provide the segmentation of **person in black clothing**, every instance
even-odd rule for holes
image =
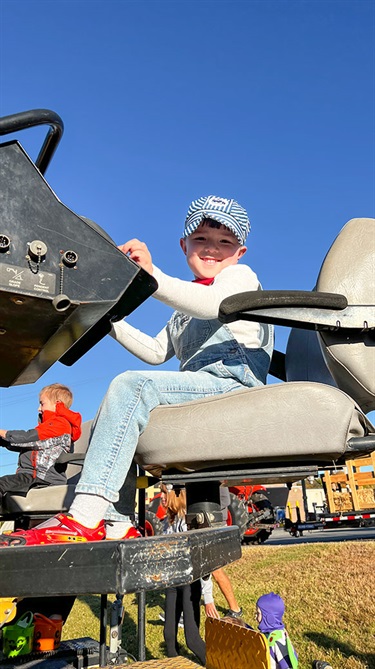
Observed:
[[[205,643],[199,633],[200,617],[201,581],[198,580],[190,584],[166,589],[164,636],[168,657],[177,657],[179,653],[179,645],[177,639],[178,624],[182,613],[183,617],[184,632],[187,646],[205,666]],[[178,497],[173,490],[168,491],[162,486],[162,499],[168,512],[164,521],[164,533],[168,534],[176,532],[181,532],[187,529],[185,520],[186,510],[186,495],[185,490],[180,490]]]

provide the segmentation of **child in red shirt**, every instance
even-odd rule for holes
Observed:
[[[80,413],[69,410],[73,400],[73,394],[68,387],[57,383],[44,387],[41,391],[39,397],[39,417],[40,421],[35,428],[28,430],[8,430],[0,429],[0,445],[12,451],[20,452],[16,474],[0,477],[0,499],[7,493],[26,495],[30,487],[41,487],[66,483],[66,476],[62,468],[56,467],[56,462],[61,453],[70,451],[72,443],[80,437],[82,419]]]

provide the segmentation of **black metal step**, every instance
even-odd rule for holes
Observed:
[[[33,597],[96,594],[122,594],[163,589],[192,582],[220,567],[241,557],[240,537],[238,527],[225,527],[214,529],[205,529],[176,534],[122,541],[104,541],[92,543],[8,547],[0,548],[0,597]]]

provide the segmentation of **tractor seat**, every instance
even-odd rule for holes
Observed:
[[[219,316],[224,323],[240,318],[292,327],[285,363],[285,378],[287,382],[240,390],[232,393],[179,405],[157,407],[138,444],[136,462],[156,475],[171,470],[188,472],[246,465],[249,471],[259,469],[265,483],[267,473],[287,471],[299,465],[315,464],[320,467],[353,457],[353,452],[375,450],[375,429],[365,414],[375,408],[375,219],[363,218],[350,220],[336,238],[323,262],[314,291],[262,291],[245,293],[228,298],[222,303]],[[307,342],[311,348],[311,336],[319,339],[318,354],[315,340],[315,362],[319,358],[320,369],[315,368],[315,382],[309,378]],[[301,338],[294,334],[306,332],[310,335],[301,351]],[[326,382],[316,382],[317,377]]]
[[[74,444],[73,453],[63,454],[59,459],[59,463],[67,462],[66,474],[67,478],[67,485],[63,485],[49,486],[41,488],[32,488],[26,496],[16,495],[5,495],[0,506],[0,518],[8,520],[15,519],[25,514],[34,516],[32,518],[49,517],[51,513],[68,510],[74,498],[75,492],[75,487],[80,476],[84,459],[87,449],[92,421],[87,421],[82,424],[82,432],[80,437]]]
[[[245,465],[257,467],[277,468],[294,468],[297,464],[306,465],[316,464],[320,466],[342,461],[351,450],[357,450],[356,439],[375,432],[374,428],[355,402],[345,393],[333,387],[311,382],[289,382],[247,389],[178,405],[157,407],[153,412],[148,426],[140,439],[135,458],[136,462],[149,472],[157,476],[170,469],[186,472],[232,466]],[[375,440],[370,449],[375,449]]]

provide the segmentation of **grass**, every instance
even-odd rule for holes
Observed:
[[[244,618],[250,625],[254,625],[254,609],[257,598],[266,592],[275,591],[283,597],[286,604],[285,623],[299,655],[299,669],[311,669],[313,659],[328,661],[334,669],[375,669],[375,541],[356,542],[301,544],[278,546],[245,546],[241,559],[225,568],[231,579],[237,599],[244,611]],[[100,602],[100,596],[91,596],[77,599],[64,628],[64,639],[87,636],[98,639],[98,618]],[[163,593],[147,593],[146,626],[147,659],[165,657],[162,622],[158,618],[163,606]],[[135,595],[126,595],[124,599],[125,611],[122,646],[131,654],[137,655],[136,628],[137,612]],[[215,584],[214,589],[216,606],[222,615],[226,607],[226,602]],[[182,655],[194,659],[184,645],[183,630],[179,634]],[[204,633],[204,621],[202,621],[202,636]]]

